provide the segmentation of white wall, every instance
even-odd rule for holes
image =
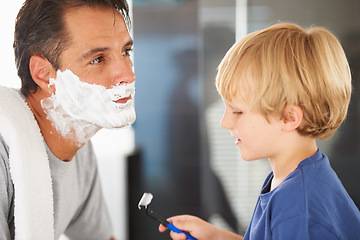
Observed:
[[[114,235],[116,239],[121,240],[129,239],[128,238],[127,206],[126,198],[127,196],[127,166],[126,158],[135,148],[135,136],[132,128],[127,127],[122,129],[111,130],[103,129],[98,132],[92,139],[95,151],[98,161],[99,173],[101,178],[104,197],[107,204],[114,229]]]
[[[19,88],[21,83],[19,78],[17,76],[15,64],[13,46],[12,48],[13,42],[13,37],[14,31],[15,21],[18,11],[22,5],[23,0],[12,0],[6,2],[6,7],[0,8],[0,23],[1,21],[0,30],[1,34],[0,51],[1,55],[0,60],[0,73],[1,71],[0,85],[3,85],[11,87],[15,87]]]

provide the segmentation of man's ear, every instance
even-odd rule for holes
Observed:
[[[303,110],[297,105],[293,105],[295,104],[291,105],[288,105],[285,107],[282,119],[283,124],[283,128],[284,130],[289,132],[290,131],[296,130],[301,124],[303,120]]]
[[[49,79],[54,77],[55,75],[55,70],[49,61],[43,57],[33,55],[30,59],[29,67],[32,78],[37,85],[42,89],[48,91],[49,87]]]

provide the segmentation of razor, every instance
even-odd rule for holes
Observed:
[[[170,222],[169,222],[164,218],[155,213],[155,212],[148,207],[148,206],[151,202],[153,198],[153,195],[150,193],[144,193],[142,197],[139,202],[138,206],[139,210],[144,209],[145,213],[149,216],[156,220],[160,223],[166,227],[171,231],[178,233],[183,233],[186,235],[186,239],[193,240],[197,240],[188,233],[177,228]]]

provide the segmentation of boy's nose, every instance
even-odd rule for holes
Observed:
[[[231,129],[231,125],[227,116],[226,111],[225,111],[220,121],[220,123],[221,127],[222,127],[229,130]]]

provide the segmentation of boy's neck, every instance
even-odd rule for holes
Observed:
[[[271,187],[270,191],[271,191],[281,184],[282,181],[292,172],[296,169],[299,163],[305,159],[314,155],[317,151],[317,147],[315,139],[308,139],[308,141],[304,141],[299,144],[292,147],[287,146],[284,148],[284,152],[273,158],[268,158],[273,172],[273,178],[271,183]]]

